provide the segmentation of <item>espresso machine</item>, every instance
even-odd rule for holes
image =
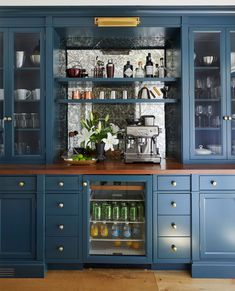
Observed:
[[[157,146],[157,138],[161,131],[159,127],[155,125],[144,125],[133,125],[127,126],[126,131],[126,135],[125,148],[124,157],[125,163],[146,162],[157,163],[161,163],[161,158],[159,154],[159,150]]]

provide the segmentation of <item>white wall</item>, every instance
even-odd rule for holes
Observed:
[[[54,6],[52,5],[58,6],[62,5],[67,6],[81,6],[85,5],[85,6],[108,5],[152,5],[156,6],[173,5],[217,5],[223,6],[228,5],[235,5],[235,0],[206,0],[208,1],[202,0],[127,0],[71,0],[7,0],[0,0],[0,6],[32,6],[37,5]]]

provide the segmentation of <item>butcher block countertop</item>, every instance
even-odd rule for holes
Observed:
[[[142,175],[155,174],[162,174],[166,175],[175,174],[235,174],[235,164],[224,164],[208,165],[204,164],[192,165],[182,164],[178,162],[172,161],[162,162],[161,165],[157,164],[139,163],[130,164],[126,164],[120,161],[106,161],[104,162],[99,162],[95,164],[91,165],[75,165],[77,166],[66,165],[65,163],[61,163],[46,165],[14,165],[4,164],[0,165],[0,175],[26,175],[43,174],[56,175],[54,174],[63,175],[90,174],[122,174],[126,175],[131,174],[138,174]]]

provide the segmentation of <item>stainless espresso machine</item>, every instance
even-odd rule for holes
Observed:
[[[161,158],[159,154],[159,150],[157,146],[157,137],[161,131],[159,127],[155,125],[150,126],[150,125],[145,126],[141,125],[131,125],[126,127],[126,136],[125,149],[124,158],[126,163],[143,162],[161,163]]]

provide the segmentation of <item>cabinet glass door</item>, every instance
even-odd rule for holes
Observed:
[[[192,63],[193,62],[192,70],[193,68],[191,86],[194,96],[193,110],[192,115],[194,116],[193,121],[193,125],[194,130],[192,138],[193,143],[191,146],[191,153],[193,157],[197,159],[200,158],[222,158],[224,153],[223,144],[223,135],[222,120],[221,120],[223,108],[222,90],[221,67],[222,62],[221,57],[221,31],[193,31]]]
[[[40,130],[41,96],[41,73],[40,50],[40,32],[14,32],[14,80],[13,84],[14,106],[14,156],[37,155],[41,155],[41,134]]]
[[[231,68],[230,72],[231,76],[230,78],[231,98],[231,115],[232,119],[231,124],[231,152],[234,158],[235,154],[235,31],[234,31],[230,33],[231,52]]]
[[[3,34],[4,33],[0,32],[0,160],[4,155],[4,115],[5,117],[4,110],[5,112],[4,103],[4,73],[3,66],[4,68],[3,59],[4,61],[3,55],[4,51],[3,46]]]

